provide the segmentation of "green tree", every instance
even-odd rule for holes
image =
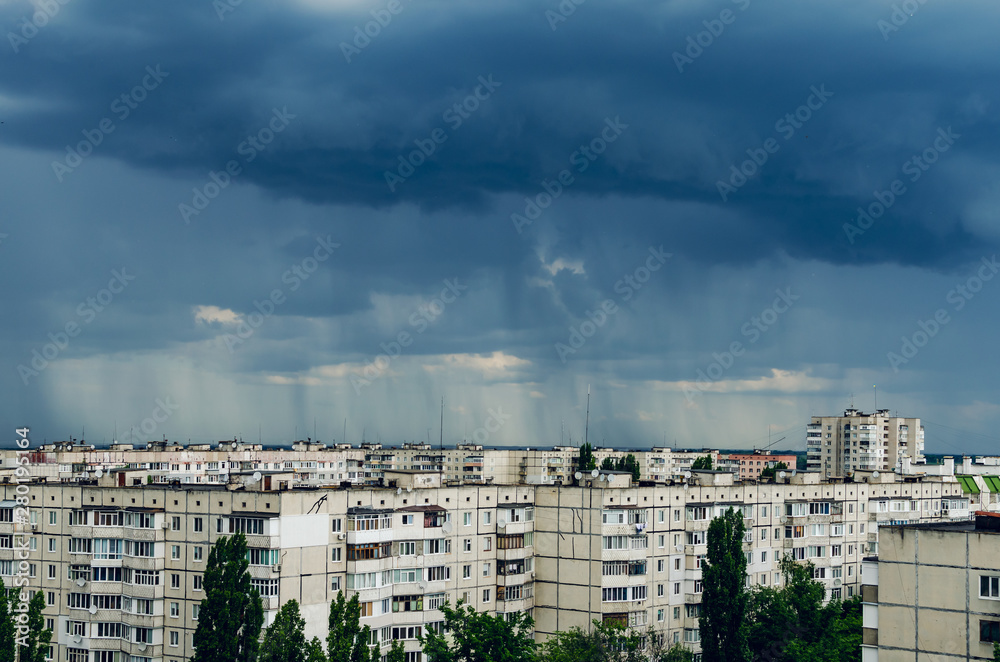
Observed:
[[[643,650],[644,644],[643,635],[616,622],[603,622],[595,620],[592,627],[588,632],[576,626],[567,631],[556,632],[553,637],[543,644],[538,656],[538,662],[647,662],[647,658]]]
[[[406,656],[403,644],[400,640],[393,641],[389,652],[387,655],[387,662],[405,662]]]
[[[605,457],[602,463],[600,469],[610,471],[616,470],[617,465],[615,458],[611,457]]]
[[[638,482],[640,477],[640,470],[638,462],[633,454],[629,454],[624,457],[618,459],[613,470],[622,471],[629,471],[632,475],[633,481]]]
[[[588,442],[581,445],[577,463],[579,471],[584,472],[591,471],[596,468],[596,461],[593,454],[592,445]]]
[[[532,662],[535,658],[535,645],[531,630],[534,621],[523,612],[514,612],[509,621],[503,614],[494,616],[484,612],[477,612],[472,606],[464,606],[460,600],[453,609],[447,603],[439,608],[444,616],[443,633],[439,633],[429,626],[420,638],[428,662]],[[444,634],[450,634],[450,640],[446,638]]]
[[[774,478],[777,472],[788,469],[786,463],[778,461],[774,466],[765,467],[761,472],[760,478]]]
[[[994,662],[1000,662],[1000,642],[994,642],[993,650]]]
[[[692,471],[705,470],[713,470],[713,464],[711,455],[707,455],[695,459],[691,467]]]
[[[862,626],[860,596],[846,601],[835,599],[824,605],[825,590],[823,584],[812,579],[813,567],[811,563],[801,564],[787,557],[781,560],[781,568],[785,583],[780,589],[759,587],[751,591],[748,612],[749,632],[748,637],[750,648],[757,653],[757,658],[774,662],[859,662]]]
[[[45,607],[45,599],[42,591],[37,591],[33,596],[28,606],[27,619],[28,632],[25,638],[25,642],[19,653],[19,662],[44,662],[52,636],[52,629],[44,629],[44,620],[43,611]]]
[[[308,652],[304,632],[305,621],[300,614],[299,606],[296,600],[290,600],[283,605],[278,612],[273,623],[265,631],[259,658],[260,662],[306,662]]]
[[[723,515],[712,520],[707,533],[707,553],[702,573],[703,577],[702,612],[699,620],[701,644],[704,662],[747,662],[750,658],[746,617],[748,610],[748,596],[745,583],[747,561],[743,549],[745,528],[741,514],[730,508]]]
[[[206,596],[201,602],[199,620],[193,639],[196,650],[191,662],[255,662],[258,656],[260,633],[264,621],[262,601],[256,588],[252,587],[248,569],[248,556],[246,538],[241,532],[236,535],[220,538],[211,549],[204,575],[203,586]]]
[[[327,662],[327,658],[321,642],[318,637],[315,637],[306,644],[306,662]]]
[[[368,662],[373,657],[369,645],[371,635],[369,626],[360,627],[360,604],[358,595],[354,594],[348,601],[342,592],[338,592],[337,596],[331,603],[331,609],[328,623],[329,627],[327,638],[327,652],[330,662]]]
[[[16,635],[12,612],[9,603],[9,597],[8,592],[2,580],[0,580],[0,662],[14,662],[16,657]]]

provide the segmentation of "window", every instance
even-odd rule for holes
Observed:
[[[992,621],[980,620],[980,641],[987,643],[1000,641],[1000,621]]]
[[[194,517],[193,520],[193,528],[194,532],[203,532],[204,526],[204,521],[202,517]]]
[[[446,566],[436,566],[427,568],[427,581],[441,581],[450,580],[450,567]]]
[[[665,619],[665,610],[661,608],[657,610],[657,622],[663,622]]]
[[[409,526],[413,525],[414,521],[414,516],[411,514],[402,515],[402,526]]]
[[[664,596],[665,592],[663,584],[658,584],[657,587],[657,596],[660,597]]]
[[[831,545],[831,557],[838,557],[842,556],[842,545]]]
[[[681,584],[677,582],[673,584],[673,593],[674,595],[678,595],[680,594],[680,590]]]
[[[199,546],[195,546],[193,549],[193,555],[194,561],[203,561],[203,547]]]
[[[674,561],[674,570],[680,570],[681,568],[681,559],[679,558],[675,558]]]
[[[1000,599],[1000,576],[980,576],[980,598],[991,599]]]
[[[831,536],[835,537],[839,537],[844,535],[844,524],[835,524],[831,526]]]
[[[342,548],[338,547],[332,548],[331,557],[331,562],[340,562],[342,558]]]
[[[89,662],[89,650],[83,649],[67,648],[67,662]]]
[[[279,550],[275,549],[248,548],[247,553],[247,557],[249,565],[268,566],[279,563]],[[349,554],[349,561],[350,559],[350,552]]]
[[[470,539],[464,539],[463,544],[463,551],[466,552],[471,552],[472,550],[472,540]]]
[[[472,513],[468,512],[464,513],[463,514],[463,526],[471,526],[472,522]]]
[[[172,647],[177,647],[179,644],[179,633],[176,631],[170,631],[169,635],[170,645]]]
[[[263,597],[276,597],[278,594],[279,579],[251,579],[251,587],[256,589],[263,599]],[[339,590],[339,578],[337,578],[338,582],[337,589],[334,590]]]
[[[451,553],[451,539],[433,539],[431,540],[424,540],[423,553],[429,555]],[[484,550],[489,548],[484,546]]]
[[[331,531],[334,533],[338,533],[342,531],[342,520],[339,518],[335,518],[331,520]]]
[[[694,589],[692,593],[699,594],[703,592],[703,582],[700,580],[694,580]]]
[[[492,547],[492,538],[489,536],[485,536],[483,539],[483,551],[491,551]]]
[[[483,514],[483,524],[486,525],[490,525],[491,523],[491,512],[489,511],[484,511]]]
[[[660,572],[664,572],[665,568],[665,560],[660,558],[657,562],[657,571]]]
[[[52,510],[50,511],[49,512],[49,525],[56,525],[57,523],[57,511],[53,510]]]
[[[766,563],[768,554],[766,550],[762,551],[761,552],[761,557],[760,559],[762,563]]]
[[[426,596],[427,605],[427,609],[437,609],[445,603],[446,597],[444,593],[437,593],[435,594],[430,594]]]
[[[49,538],[48,543],[48,552],[56,552],[56,539],[54,538]]]
[[[808,515],[808,507],[812,504],[802,503],[785,503],[785,516],[800,517]]]
[[[123,578],[122,568],[93,567],[93,581],[98,582],[121,582]]]
[[[341,590],[341,584],[340,577],[331,577],[331,591],[337,592]]]
[[[687,507],[686,511],[687,513],[686,520],[699,521],[708,519],[708,507]]]
[[[124,543],[125,556],[148,558],[153,557],[154,553],[154,542],[145,542],[125,540]],[[113,556],[109,558],[120,558],[120,547],[118,556]],[[121,541],[112,541],[120,544]],[[94,558],[99,558],[96,553]],[[99,540],[96,542],[102,542]]]
[[[178,560],[180,557],[180,545],[171,545],[171,560]]]
[[[761,518],[766,518],[768,509],[767,506],[761,506],[761,515],[760,513]]]
[[[50,564],[48,567],[48,579],[56,579],[56,565]],[[7,572],[3,574],[8,574]]]
[[[826,502],[821,503],[813,503],[809,503],[809,515],[830,515],[830,504]]]
[[[415,595],[411,596],[394,596],[392,599],[392,608],[393,612],[423,611],[423,596]]]
[[[193,590],[197,591],[201,591],[203,587],[203,576],[199,575],[195,575],[193,578]]]
[[[402,570],[393,570],[393,583],[416,583],[422,581],[422,569],[402,569]],[[349,586],[349,588],[362,588],[360,587],[353,587]]]
[[[482,576],[486,577],[490,576],[490,563],[483,563],[482,572]]]

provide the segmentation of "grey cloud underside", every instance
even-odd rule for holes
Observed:
[[[140,80],[144,65],[158,63],[171,75],[103,144],[100,153],[142,168],[179,175],[206,174],[236,157],[236,145],[265,124],[272,107],[286,107],[298,117],[240,177],[278,197],[383,208],[411,202],[427,213],[453,208],[503,229],[502,249],[517,249],[507,230],[511,209],[495,207],[498,194],[536,195],[541,181],[570,166],[568,155],[597,135],[605,116],[621,116],[631,128],[575,182],[570,194],[703,203],[699,223],[710,223],[716,210],[738,210],[744,229],[714,237],[710,251],[697,229],[674,228],[679,251],[709,261],[751,261],[778,251],[839,263],[894,262],[951,267],[983,249],[983,242],[964,227],[958,199],[948,201],[949,166],[938,166],[895,207],[868,239],[849,246],[841,226],[898,174],[899,164],[929,143],[937,126],[953,125],[967,136],[956,150],[994,160],[998,126],[992,118],[963,116],[959,106],[972,95],[995,103],[996,49],[921,14],[886,44],[874,25],[884,12],[854,8],[827,22],[789,6],[750,6],[722,36],[679,75],[671,57],[713,12],[706,7],[680,14],[672,5],[586,6],[551,32],[544,16],[545,2],[482,10],[466,4],[444,19],[442,6],[409,5],[348,65],[340,49],[367,14],[308,14],[300,8],[241,6],[219,23],[209,4],[149,6],[122,13],[103,3],[72,5],[21,52],[3,77],[3,91],[16,98],[44,101],[44,108],[9,114],[4,140],[27,147],[59,150],[107,115],[109,101]],[[825,84],[835,95],[746,185],[722,204],[715,183],[774,132],[775,121],[804,102],[811,85]],[[383,176],[436,127],[445,127],[449,140],[392,194]],[[503,85],[456,132],[448,130],[441,113],[471,92],[478,76],[492,73]],[[617,221],[641,233],[662,220],[638,216]],[[560,226],[566,240],[594,230],[585,220]],[[13,4],[6,13],[11,24],[23,8]]]

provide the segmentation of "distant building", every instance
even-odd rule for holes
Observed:
[[[919,418],[890,417],[888,409],[879,410],[872,414],[865,414],[854,408],[845,409],[844,416],[814,416],[807,428],[807,470],[817,471],[827,477],[839,477],[849,475],[856,471],[890,471],[902,466],[904,458],[909,458],[913,464],[923,464],[924,431]]]
[[[976,512],[974,521],[924,523],[880,528],[878,557],[865,559],[862,566],[863,632],[862,662],[888,662],[920,660],[993,660],[993,645],[1000,637],[1000,512]]]
[[[738,473],[739,477],[744,480],[754,480],[759,479],[761,472],[766,468],[775,466],[780,462],[784,463],[790,471],[796,469],[797,455],[781,455],[773,454],[769,451],[756,450],[749,454],[729,454],[728,459],[734,463],[734,473]]]

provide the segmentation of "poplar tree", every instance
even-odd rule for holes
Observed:
[[[16,639],[15,628],[8,598],[8,592],[1,578],[0,581],[0,662],[14,662],[16,657]]]
[[[743,547],[745,529],[742,514],[729,508],[723,515],[712,520],[707,533],[707,554],[703,568],[702,612],[699,620],[703,662],[746,662],[750,659],[747,618],[748,604],[748,592],[746,586],[746,574],[747,562]]]

